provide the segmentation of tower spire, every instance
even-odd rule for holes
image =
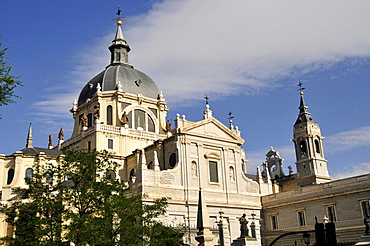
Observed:
[[[109,49],[111,53],[111,62],[109,66],[116,65],[123,65],[129,67],[133,67],[128,61],[128,53],[131,49],[130,46],[124,38],[124,36],[121,28],[122,22],[122,21],[127,19],[124,17],[120,17],[121,10],[119,6],[118,8],[117,15],[118,17],[112,20],[116,20],[117,28],[116,33],[114,39],[109,47]]]
[[[308,107],[305,102],[304,98],[304,94],[303,90],[306,89],[302,87],[303,83],[299,81],[298,86],[301,88],[297,89],[300,91],[300,106],[298,107],[299,111],[298,117],[294,125],[295,126],[301,123],[311,122],[312,123],[316,123],[314,119],[313,119],[311,115],[308,111]]]
[[[33,144],[32,129],[32,123],[30,123],[30,124],[27,137],[26,144],[26,148],[33,148]]]

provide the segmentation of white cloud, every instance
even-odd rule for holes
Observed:
[[[363,126],[365,127],[360,127],[344,132],[338,133],[328,137],[325,141],[325,147],[326,153],[331,154],[337,153],[341,151],[349,150],[355,148],[363,146],[370,146],[370,126]]]
[[[370,1],[324,0],[290,0],[270,1],[236,0],[231,1],[223,0],[165,0],[153,5],[149,13],[130,17],[124,27],[124,35],[131,44],[130,60],[136,68],[146,73],[155,80],[167,99],[173,105],[187,99],[198,99],[208,94],[223,96],[260,91],[272,86],[280,86],[281,79],[297,76],[314,71],[329,68],[333,64],[348,58],[365,57],[370,55],[370,32],[368,32]],[[54,113],[59,108],[58,112],[67,114],[65,109],[71,107],[72,99],[77,97],[81,88],[95,75],[105,68],[109,60],[109,54],[106,47],[113,37],[114,32],[90,43],[76,56],[78,63],[71,73],[70,81],[65,86],[65,93],[49,97],[34,105],[44,112]]]
[[[361,175],[370,173],[370,163],[362,163],[358,164],[353,164],[346,166],[340,171],[333,172],[331,175],[334,179],[339,179],[351,177]]]
[[[197,98],[206,92],[210,92],[227,95],[244,91],[263,89],[277,79],[298,73],[306,73],[319,69],[325,69],[329,65],[350,57],[370,55],[370,34],[367,30],[367,23],[370,19],[366,9],[370,8],[370,2],[362,1],[283,1],[205,0],[201,1],[193,0],[171,1],[167,0],[155,6],[149,14],[136,19],[125,33],[127,38],[133,45],[132,62],[153,77],[171,100],[179,100],[190,97]]]

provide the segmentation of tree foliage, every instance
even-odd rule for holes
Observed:
[[[142,203],[143,196],[130,193],[122,182],[115,178],[117,171],[117,163],[111,161],[112,156],[105,151],[99,152],[92,150],[67,150],[63,160],[59,166],[38,162],[34,165],[32,178],[27,179],[28,188],[14,190],[19,195],[12,206],[4,206],[3,210],[8,216],[7,222],[12,224],[15,228],[15,238],[4,238],[3,240],[11,245],[63,245],[62,242],[72,242],[76,245],[102,245],[106,246],[125,245],[150,245],[154,246],[173,245],[178,245],[180,240],[178,231],[159,222],[158,217],[166,213],[167,201],[166,197],[159,199],[150,204]]]
[[[4,56],[8,48],[2,48],[3,43],[1,41],[0,44],[0,106],[7,105],[16,102],[12,99],[14,98],[18,98],[20,97],[14,94],[14,90],[17,86],[21,86],[23,84],[18,80],[17,80],[19,77],[12,76],[10,73],[13,67],[7,65],[7,61],[11,58]]]

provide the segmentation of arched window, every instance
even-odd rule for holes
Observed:
[[[139,109],[136,109],[131,111],[127,114],[128,120],[129,121],[128,124],[129,128],[142,130],[151,132],[155,132],[155,124],[153,119],[148,113],[143,110]]]
[[[113,112],[112,107],[113,106],[109,105],[107,107],[107,125],[113,125]]]
[[[33,177],[33,169],[31,168],[27,168],[25,174],[25,178],[28,178],[29,179]]]
[[[154,166],[152,161],[150,161],[147,166],[148,169],[154,169]]]
[[[12,183],[14,176],[14,169],[10,169],[8,170],[7,183],[8,185]]]

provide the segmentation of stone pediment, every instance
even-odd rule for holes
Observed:
[[[186,126],[182,127],[181,129],[181,133],[191,134],[192,135],[205,137],[218,139],[227,141],[236,142],[239,144],[243,144],[244,140],[239,136],[238,135],[236,130],[232,130],[227,127],[219,121],[213,117],[210,117],[210,118],[196,122],[187,122]]]

